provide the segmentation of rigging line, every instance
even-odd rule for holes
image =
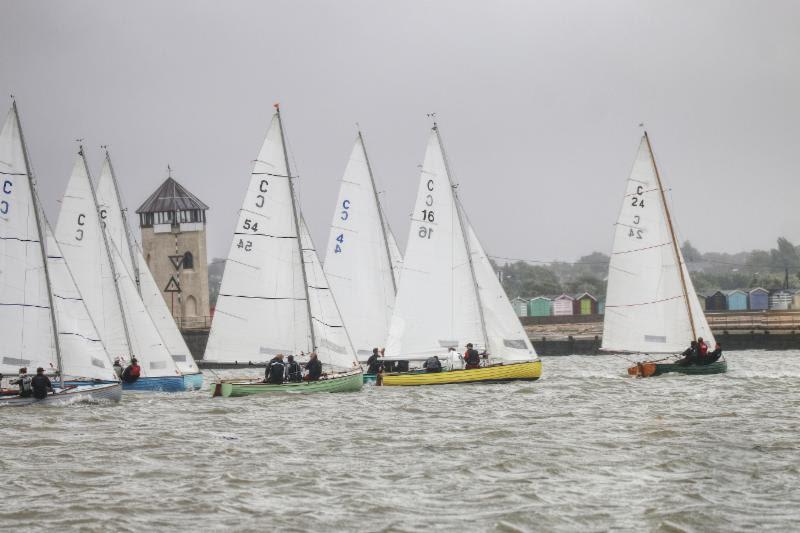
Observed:
[[[287,300],[302,301],[306,301],[306,298],[288,297],[270,297],[254,296],[240,295],[220,293],[219,292],[218,296],[226,297],[241,298],[249,299],[270,300]]]
[[[42,309],[50,309],[50,307],[48,306],[37,305],[31,304],[9,303],[4,303],[0,302],[0,306],[3,306],[26,307]]]
[[[609,308],[634,307],[649,305],[660,303],[677,299],[683,298],[683,294],[678,296],[676,296],[659,300],[652,301],[632,304],[616,305],[606,305],[605,308]]]
[[[284,236],[259,233],[235,232],[234,231],[234,236],[257,236],[268,237],[278,239],[296,239],[298,236]]]
[[[11,240],[26,243],[33,243],[38,244],[42,241],[34,239],[23,239],[15,237],[0,237],[0,240]]]
[[[6,172],[0,171],[0,174],[4,175],[13,176],[25,176],[28,174],[16,172]]]

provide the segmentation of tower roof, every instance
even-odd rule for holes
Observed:
[[[137,214],[162,212],[184,211],[193,210],[207,210],[210,208],[171,177],[168,177],[162,184],[136,211]]]

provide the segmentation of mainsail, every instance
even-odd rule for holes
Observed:
[[[365,361],[371,354],[374,347],[384,347],[393,310],[396,290],[395,263],[401,261],[397,245],[388,228],[382,211],[362,136],[359,132],[343,176],[331,227],[324,265],[324,269],[360,360]]]
[[[233,362],[264,361],[279,353],[298,354],[316,349],[323,365],[350,369],[356,363],[355,356],[307,231],[300,229],[302,219],[297,206],[288,166],[279,110],[273,118],[258,157],[254,163],[249,185],[241,208],[227,260],[204,359],[210,361]]]
[[[107,238],[102,229],[100,213],[86,163],[81,148],[63,199],[55,234],[57,242],[72,271],[75,281],[110,356],[127,360],[134,356],[140,359],[143,377],[175,376],[179,373],[145,308],[138,294],[134,276],[126,265],[121,252],[112,239]]]
[[[646,133],[641,140],[636,159],[628,181],[621,211],[617,221],[609,271],[602,343],[602,350],[649,353],[675,353],[684,350],[692,340],[701,337],[712,347],[715,342],[701,307],[672,228],[669,210],[648,138]]]
[[[536,354],[497,279],[490,262],[461,209],[447,164],[438,129],[435,125],[428,142],[409,237],[385,354],[387,359],[418,359],[433,355],[442,355],[449,347],[462,348],[471,341],[476,348],[488,350],[492,359],[514,361],[536,359]]]
[[[20,367],[55,369],[58,364],[58,352],[54,332],[54,311],[51,306],[39,220],[42,215],[38,207],[27,161],[15,105],[13,105],[0,132],[0,336],[0,374],[16,374]]]
[[[120,252],[120,258],[127,272],[131,274],[145,306],[167,349],[181,373],[187,374],[200,372],[189,350],[143,257],[130,232],[110,156],[107,151],[106,153],[96,192],[101,215],[105,223],[106,233]]]

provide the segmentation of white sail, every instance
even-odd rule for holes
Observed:
[[[290,185],[285,160],[278,114],[275,114],[258,157],[254,164],[249,184],[241,207],[225,267],[204,360],[227,362],[266,361],[278,353],[291,354],[311,351],[312,345],[306,290]]]
[[[356,353],[342,319],[339,308],[330,287],[304,219],[300,217],[300,234],[305,266],[311,312],[312,325],[314,329],[316,344],[315,350],[321,363],[330,366],[335,370],[348,371],[359,365]]]
[[[192,374],[200,371],[191,353],[159,289],[139,248],[135,246],[134,254],[138,265],[140,294],[143,302],[149,314],[178,369],[183,374]]]
[[[181,373],[188,374],[200,372],[168,308],[138,247],[133,241],[125,221],[125,211],[120,202],[120,196],[114,176],[109,154],[106,153],[96,192],[101,215],[105,222],[106,233],[120,251],[120,259],[137,284],[141,298],[159,334]]]
[[[82,155],[78,154],[63,198],[55,232],[55,237],[61,251],[72,271],[75,281],[109,355],[113,358],[131,359],[131,350],[127,339],[124,320],[120,306],[114,277],[105,245],[89,176]]]
[[[324,266],[324,270],[360,360],[367,360],[375,347],[384,347],[393,310],[396,290],[391,246],[395,246],[395,253],[399,255],[394,239],[390,244],[385,237],[385,223],[371,175],[364,145],[360,133],[357,138],[344,173],[330,231]]]
[[[20,367],[26,367],[32,372],[39,366],[48,369],[56,369],[57,359],[47,281],[44,269],[44,260],[41,250],[41,237],[36,218],[36,204],[33,197],[35,193],[30,186],[21,133],[14,108],[11,109],[0,132],[0,339],[0,374],[16,374]]]
[[[476,282],[479,288],[480,302],[483,310],[488,346],[487,350],[492,360],[509,361],[529,361],[535,359],[537,355],[524,328],[521,323],[497,277],[496,273],[471,224],[467,223],[468,241],[472,255],[472,259]]]
[[[118,381],[113,369],[111,360],[96,329],[81,295],[74,281],[73,276],[50,229],[48,227],[46,242],[47,257],[51,287],[56,314],[61,358],[61,375],[68,379]]]
[[[138,358],[144,377],[167,377],[180,375],[178,368],[142,300],[137,289],[133,274],[127,268],[122,257],[127,251],[120,250],[113,241],[109,239],[109,251],[117,277],[120,301],[123,308],[133,354]]]
[[[656,173],[654,160],[646,138],[643,137],[628,181],[621,211],[616,225],[614,241],[609,268],[602,346],[603,350],[649,353],[673,353],[683,351],[694,338],[679,268],[683,270],[696,335],[713,346],[714,339],[701,308],[679,249],[676,254]]]
[[[429,138],[408,238],[398,290],[385,353],[386,359],[413,359],[446,353],[449,347],[464,347],[469,341],[480,349],[486,347],[477,294],[453,190],[436,129]]]
[[[401,275],[403,264],[403,257],[395,237],[387,222],[385,226],[388,245],[394,273],[396,284],[398,283]]]

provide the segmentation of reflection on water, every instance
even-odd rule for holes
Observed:
[[[211,399],[208,391],[174,394],[126,394],[120,405],[79,405],[62,408],[0,409],[0,522],[5,530],[27,526],[81,528],[88,531],[166,529],[412,530],[426,528],[518,531],[533,530],[683,530],[792,529],[800,519],[800,352],[744,352],[729,356],[729,373],[716,376],[667,376],[638,380],[624,376],[626,362],[613,356],[544,358],[544,377],[534,384],[464,385],[418,388],[367,388],[359,394]]]

